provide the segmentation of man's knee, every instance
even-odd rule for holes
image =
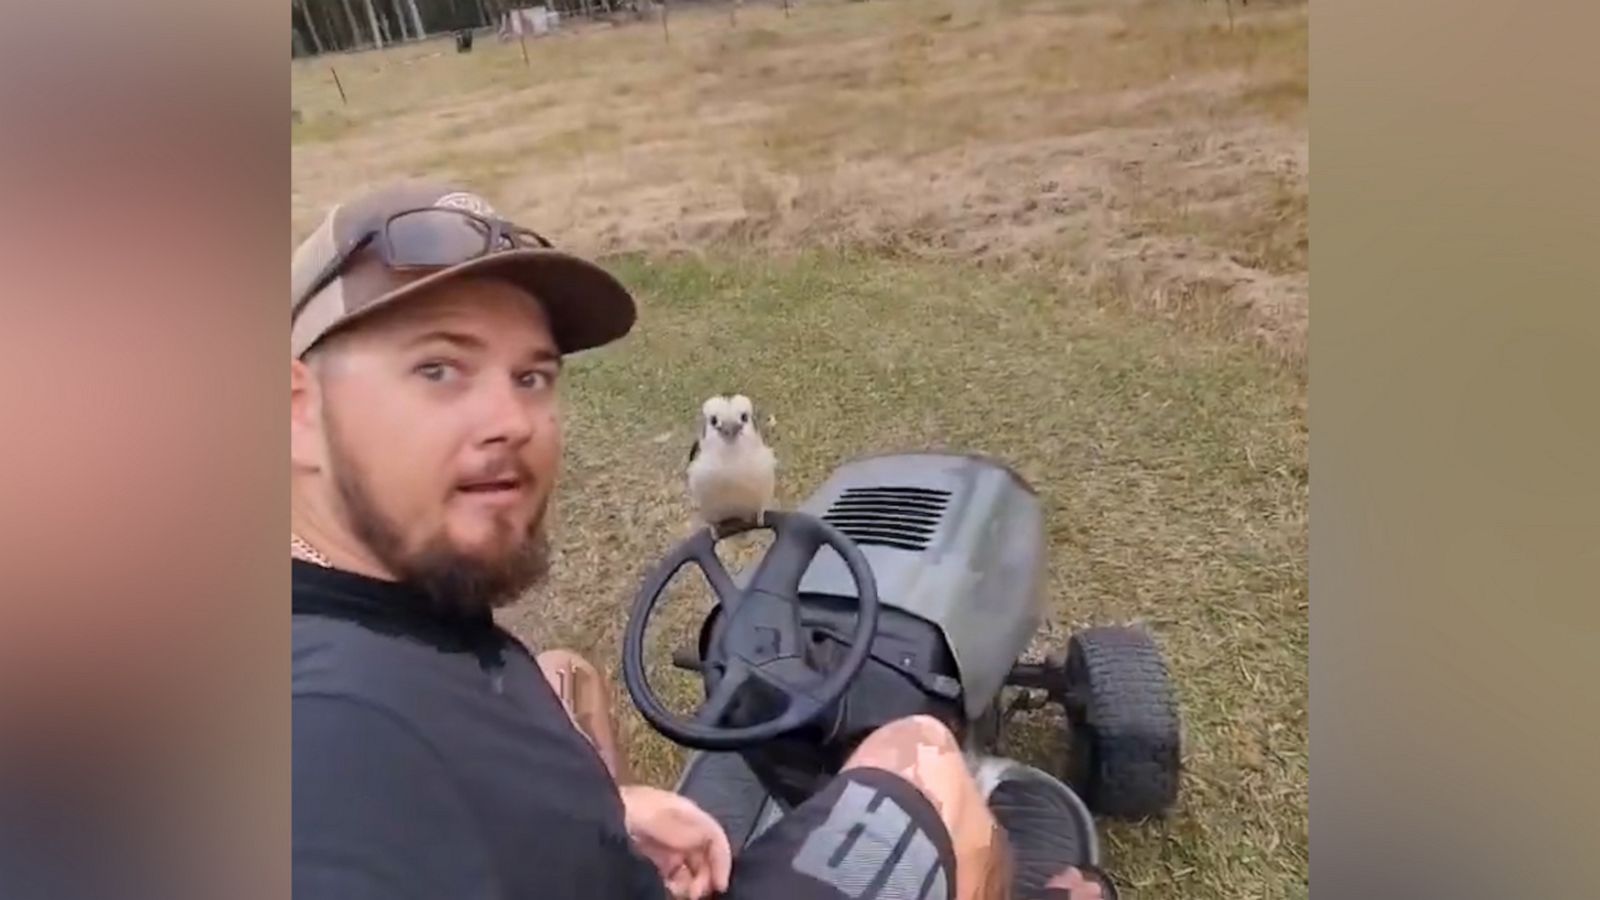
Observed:
[[[953,761],[964,765],[960,748],[953,734],[942,722],[928,715],[916,715],[896,720],[880,727],[863,740],[845,764],[845,768],[868,767],[887,769],[909,777],[910,773],[925,771],[931,766],[943,766]]]
[[[872,767],[889,771],[914,784],[943,811],[961,807],[968,794],[978,793],[955,735],[942,723],[931,716],[918,715],[897,720],[880,727],[865,739],[847,761],[844,768]]]
[[[555,681],[558,674],[598,680],[600,676],[597,668],[578,653],[568,649],[558,648],[540,652],[536,657],[538,664],[548,679]]]
[[[581,726],[586,715],[594,715],[594,706],[601,695],[601,677],[597,668],[576,652],[565,649],[550,649],[537,654],[536,660],[543,674],[561,703],[575,723]]]
[[[576,729],[596,748],[612,777],[620,782],[631,779],[617,737],[617,729],[609,697],[609,686],[598,669],[575,651],[564,649],[553,649],[539,653],[535,659]]]
[[[968,767],[964,753],[954,735],[940,721],[928,716],[914,716],[888,723],[867,737],[847,761],[845,768],[872,767],[887,770],[907,780],[931,801],[949,832],[957,863],[957,899],[962,900],[983,900],[1005,896],[1011,876],[1009,845]]]

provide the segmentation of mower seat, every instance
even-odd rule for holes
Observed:
[[[780,803],[769,795],[739,754],[732,752],[695,751],[691,755],[675,788],[676,792],[694,801],[721,824],[736,854],[783,816],[784,810]]]

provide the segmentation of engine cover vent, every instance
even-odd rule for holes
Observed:
[[[867,488],[851,488],[844,491],[834,502],[822,518],[859,544],[885,546],[912,551],[920,551],[926,548],[937,530],[950,499],[950,491],[927,488],[896,486],[878,486]]]

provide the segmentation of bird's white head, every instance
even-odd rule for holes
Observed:
[[[731,443],[736,441],[743,435],[757,435],[753,405],[747,396],[740,394],[731,396],[714,396],[706,400],[701,408],[702,430],[701,437],[704,442],[717,438]]]

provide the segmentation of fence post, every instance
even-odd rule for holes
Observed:
[[[347,98],[341,82],[334,67],[330,66],[330,71],[339,93],[342,105],[347,105]]]

